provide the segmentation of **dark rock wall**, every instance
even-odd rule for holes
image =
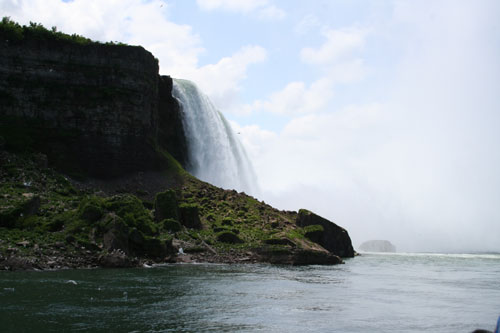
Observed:
[[[32,148],[48,155],[49,165],[99,177],[119,176],[129,172],[156,169],[160,163],[155,147],[158,142],[167,151],[173,150],[175,157],[182,158],[185,147],[179,108],[171,95],[171,78],[158,76],[158,63],[151,53],[139,47],[90,43],[82,44],[46,39],[41,40],[25,38],[18,41],[1,38],[0,43],[0,135],[4,137],[8,148]]]
[[[184,166],[186,166],[188,162],[188,150],[182,119],[182,111],[178,102],[172,95],[173,82],[171,77],[167,76],[159,76],[159,111],[158,115],[159,119],[158,134],[158,144],[165,149]]]

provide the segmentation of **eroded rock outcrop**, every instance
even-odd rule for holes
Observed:
[[[298,213],[296,223],[299,227],[317,226],[321,226],[320,228],[316,228],[306,235],[313,241],[320,245],[331,253],[341,257],[354,257],[354,250],[348,232],[343,228],[330,221],[323,218],[305,209],[301,209]]]

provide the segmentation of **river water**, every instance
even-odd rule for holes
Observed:
[[[106,269],[41,272],[0,272],[0,332],[80,331],[105,332],[374,332],[470,332],[478,328],[493,330],[500,312],[500,255],[380,254],[365,254],[346,261],[345,265],[296,267],[264,265],[177,264],[151,268],[106,270]]]

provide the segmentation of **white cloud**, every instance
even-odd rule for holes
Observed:
[[[275,20],[284,18],[286,14],[284,10],[270,3],[269,0],[197,0],[198,6],[203,10],[222,10],[247,14],[250,13],[255,12],[259,18]]]
[[[308,88],[304,82],[297,81],[289,83],[280,91],[274,93],[266,100],[259,100],[254,102],[250,109],[257,111],[262,111],[291,116],[320,111],[326,106],[333,95],[332,88],[332,84],[331,80],[324,78],[313,82]]]
[[[273,93],[266,100],[258,100],[251,104],[243,107],[244,112],[248,114],[254,111],[261,111],[290,116],[322,112],[326,111],[329,103],[334,95],[335,84],[345,84],[357,82],[363,80],[367,72],[363,59],[355,56],[355,52],[363,48],[367,32],[359,29],[349,28],[351,29],[327,30],[323,33],[327,40],[318,49],[308,48],[303,48],[300,53],[302,62],[320,66],[323,77],[313,82],[308,86],[303,81],[294,81],[289,83],[282,89]],[[306,16],[299,25],[299,30],[319,24],[316,18],[312,16]]]
[[[278,20],[282,19],[286,16],[286,12],[284,10],[273,5],[269,5],[262,8],[258,10],[258,16],[263,19],[270,20]]]
[[[301,58],[305,63],[317,65],[330,65],[351,57],[354,52],[363,48],[367,32],[363,30],[352,28],[348,29],[332,30],[332,29],[324,31],[323,34],[326,40],[319,48],[315,48],[307,47],[302,49],[300,53]]]
[[[307,33],[316,28],[321,27],[321,22],[315,15],[309,14],[302,18],[302,20],[295,26],[294,30],[297,34],[302,35],[306,34]]]
[[[266,50],[259,46],[245,46],[229,57],[222,58],[218,63],[208,65],[195,69],[189,73],[184,73],[184,77],[195,81],[204,92],[211,97],[212,102],[218,107],[224,110],[228,110],[234,107],[237,102],[236,98],[241,87],[240,82],[245,79],[248,66],[252,64],[258,63],[266,60],[267,56]]]

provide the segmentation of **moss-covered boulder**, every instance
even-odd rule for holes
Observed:
[[[81,201],[78,210],[78,214],[81,219],[90,223],[93,223],[97,221],[102,217],[104,213],[103,204],[103,200],[94,196],[90,196]]]
[[[316,243],[320,243],[324,233],[324,227],[321,225],[310,225],[303,228],[304,230],[304,236],[312,241]]]
[[[180,231],[182,228],[181,224],[176,220],[174,219],[169,218],[162,221],[161,223],[163,227],[163,229],[169,232],[175,232],[173,233]]]
[[[153,222],[152,215],[144,206],[141,200],[139,200],[136,196],[130,195],[117,195],[105,200],[105,207],[108,211],[113,212],[122,219],[127,226],[131,228],[136,228],[146,235],[152,235],[157,233],[157,228]]]
[[[168,191],[158,193],[155,197],[155,201],[154,206],[155,211],[154,216],[156,221],[161,221],[165,219],[170,219],[179,220],[179,216],[178,205],[176,196],[175,191],[171,190],[166,190]]]
[[[31,193],[24,193],[19,199],[12,202],[10,204],[0,208],[0,227],[12,227],[16,226],[16,222],[20,219],[35,215],[37,214],[40,208],[40,197]]]
[[[129,236],[130,230],[120,218],[116,216],[111,216],[112,221],[110,225],[109,230],[105,233],[103,237],[103,241],[104,249],[110,252],[117,250],[123,251],[124,253],[129,254]]]
[[[234,244],[238,244],[243,243],[245,242],[234,233],[230,231],[223,231],[217,234],[217,240],[224,243]]]
[[[305,209],[301,209],[298,213],[296,221],[297,226],[305,228],[306,236],[313,238],[316,243],[320,245],[331,253],[341,257],[354,257],[354,251],[351,240],[347,231],[343,228],[330,221],[323,218]],[[322,232],[320,227],[324,230]]]
[[[180,220],[181,224],[189,228],[198,229],[202,229],[202,224],[199,215],[199,205],[195,204],[184,203],[184,204],[179,205]]]
[[[170,239],[165,240],[157,238],[152,238],[146,237],[145,241],[142,254],[148,257],[155,258],[164,258],[168,255],[174,253],[174,250],[172,244],[172,240]]]

